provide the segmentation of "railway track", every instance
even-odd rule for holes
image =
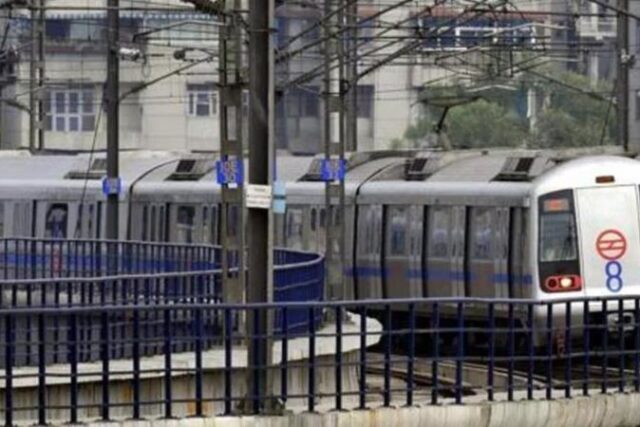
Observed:
[[[453,397],[458,390],[463,396],[480,395],[488,393],[490,389],[495,393],[523,391],[530,388],[532,392],[547,390],[549,382],[545,364],[538,360],[531,368],[525,363],[515,363],[511,366],[504,363],[496,363],[492,368],[493,375],[489,381],[489,362],[464,362],[460,365],[461,375],[460,387],[456,386],[456,375],[458,367],[455,361],[437,361],[437,394],[442,397]],[[366,373],[370,391],[374,393],[395,393],[406,392],[407,383],[412,379],[415,393],[420,394],[431,394],[435,386],[433,361],[422,357],[416,357],[413,361],[413,376],[409,370],[409,360],[407,356],[395,354],[386,362],[383,354],[368,352]],[[606,389],[619,388],[622,382],[623,387],[630,390],[635,387],[637,379],[634,370],[625,368],[621,371],[618,366],[608,366],[604,368],[598,364],[588,364],[585,377],[585,369],[583,364],[573,360],[567,375],[567,367],[564,360],[553,360],[550,389],[558,391],[566,388],[569,383],[574,394],[582,390],[585,378],[588,378],[588,388],[592,390],[601,389],[604,382]],[[389,383],[385,385],[384,378],[389,375]]]

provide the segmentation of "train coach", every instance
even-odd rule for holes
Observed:
[[[640,273],[632,263],[640,254],[638,191],[640,187],[640,163],[621,155],[584,156],[553,151],[494,150],[487,151],[361,153],[350,158],[346,184],[345,240],[346,248],[342,273],[346,278],[343,297],[356,299],[442,297],[510,298],[549,300],[578,296],[640,295]],[[126,153],[122,158],[121,237],[136,240],[218,243],[219,236],[220,187],[215,183],[211,156],[205,154],[165,153]],[[98,238],[103,235],[104,203],[100,183],[105,156],[31,156],[6,154],[1,157],[0,196],[2,235],[11,236]],[[325,228],[335,225],[339,219],[325,211],[324,185],[318,173],[318,159],[288,157],[279,160],[279,175],[287,184],[287,214],[276,218],[277,242],[283,246],[324,252]]]
[[[640,272],[636,261],[640,256],[639,208],[640,166],[637,160],[619,156],[591,156],[568,160],[545,153],[510,153],[471,156],[438,166],[439,156],[433,153],[423,157],[416,157],[407,163],[405,172],[421,171],[413,176],[405,174],[404,179],[372,180],[362,185],[358,192],[354,229],[354,263],[348,268],[356,299],[407,298],[481,298],[524,299],[544,302],[579,297],[640,296]],[[632,307],[625,307],[621,320],[617,304],[610,302],[607,313],[602,313],[601,303],[592,303],[590,317],[611,322],[634,322]],[[465,319],[487,320],[486,305],[475,313],[472,306],[465,306]],[[582,323],[583,316],[583,303],[572,305],[574,327]],[[536,308],[536,324],[544,324],[547,307]],[[557,305],[553,317],[564,318],[564,305]],[[504,319],[507,315],[506,306],[498,307],[496,317]],[[517,320],[524,322],[526,309],[524,304]],[[396,307],[402,316],[403,306]]]

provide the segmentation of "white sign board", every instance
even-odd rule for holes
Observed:
[[[261,209],[270,209],[272,201],[272,187],[268,185],[246,185],[246,205],[248,208]]]

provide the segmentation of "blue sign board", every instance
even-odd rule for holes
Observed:
[[[239,159],[227,159],[225,160],[220,160],[216,161],[216,173],[217,183],[221,185],[237,184],[238,185],[242,184],[244,180],[244,167],[243,162]]]
[[[346,159],[329,159],[331,160],[323,159],[321,166],[321,177],[323,181],[344,181],[346,173]]]
[[[122,181],[120,177],[113,178],[109,178],[105,176],[102,181],[102,186],[103,194],[107,196],[112,195],[119,195],[122,190]]]

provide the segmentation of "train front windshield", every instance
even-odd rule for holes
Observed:
[[[541,262],[568,261],[577,259],[577,238],[575,221],[573,213],[543,213],[540,224],[541,228],[540,233],[540,257]]]
[[[539,201],[539,241],[538,264],[541,289],[547,292],[573,292],[582,290],[582,283],[578,245],[578,235],[576,223],[575,205],[573,199],[573,190],[562,190],[542,196]]]

